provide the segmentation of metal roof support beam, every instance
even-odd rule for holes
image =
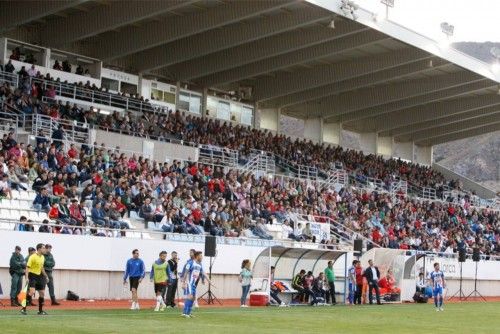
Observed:
[[[491,94],[444,101],[402,110],[392,113],[367,120],[364,122],[366,131],[373,131],[382,132],[386,131],[390,134],[390,130],[397,129],[405,126],[409,126],[416,123],[437,120],[453,115],[459,115],[473,110],[486,108],[487,107],[500,105],[500,96]]]
[[[342,119],[349,122],[349,114],[355,111],[385,104],[389,102],[394,102],[404,100],[408,98],[425,95],[426,94],[445,90],[449,88],[460,87],[470,83],[485,81],[487,80],[480,76],[466,71],[440,76],[387,84],[382,86],[370,87],[359,90],[355,92],[343,94],[330,99],[334,100],[336,108],[340,113],[339,115],[345,115],[348,117]]]
[[[256,100],[262,101],[325,85],[329,83],[351,79],[418,61],[419,60],[431,58],[431,55],[423,51],[411,49],[406,49],[399,51],[393,51],[372,57],[367,57],[354,61],[344,61],[330,65],[320,66],[310,69],[289,73],[278,73],[273,77],[261,80],[256,87],[254,96]]]
[[[434,120],[418,123],[385,132],[378,133],[381,135],[391,135],[397,138],[398,141],[403,141],[410,140],[413,133],[434,128],[441,126],[470,120],[494,114],[499,115],[500,113],[500,106],[493,106],[485,108],[473,110],[472,111],[461,114],[459,118],[454,115],[442,118],[440,118],[438,122]]]
[[[412,133],[410,137],[416,142],[435,137],[443,136],[441,135],[445,134],[459,132],[464,131],[470,129],[481,127],[490,124],[495,124],[500,123],[500,118],[497,113],[488,115],[470,120],[463,120],[457,119],[456,122],[435,127],[435,128],[419,131]]]
[[[470,92],[471,88],[482,89],[493,85],[491,81],[480,77],[469,72],[459,72],[453,74],[421,79],[410,81],[387,84],[387,85],[365,88],[360,90],[326,98],[319,101],[320,107],[314,101],[301,105],[293,106],[299,109],[302,107],[307,110],[307,104],[311,104],[316,113],[324,113],[323,117],[332,120],[344,122],[349,122],[353,118],[350,114],[357,114],[353,117],[367,117],[364,113],[371,108],[382,105],[387,105],[387,101],[396,106],[398,101],[402,101],[406,99],[412,98],[412,102],[419,101],[426,103],[429,99],[421,96],[430,93],[435,97],[444,98],[448,96],[453,96],[459,91],[461,95]],[[335,115],[328,115],[329,106],[335,106]],[[472,81],[473,85],[466,85]]]
[[[354,111],[340,116],[337,118],[347,123],[358,121],[391,113],[396,111],[434,102],[437,102],[441,100],[455,98],[467,94],[496,86],[496,84],[488,79],[484,79],[467,83],[466,81],[463,85],[458,85],[452,88],[446,87],[442,90],[436,88],[436,91],[426,92],[422,95],[419,95],[402,100],[393,101],[388,103]]]
[[[18,1],[14,2],[6,1],[0,1],[0,33],[2,33],[27,23],[41,19],[45,17],[78,5],[87,1],[88,0],[77,0],[65,1],[61,0],[45,1],[30,0],[28,1]]]
[[[416,143],[420,146],[436,145],[448,142],[462,139],[476,136],[497,131],[500,131],[500,123],[494,123],[496,124],[491,124],[469,129],[451,133],[449,133],[431,138],[428,138]]]
[[[308,48],[313,49],[318,46],[328,44],[332,45],[338,43],[342,44],[341,38],[363,32],[370,34],[366,28],[359,28],[355,29],[353,25],[343,21],[343,25],[339,23],[335,30],[325,27],[314,27],[310,29],[304,29],[300,32],[294,31],[259,40],[245,45],[221,51],[206,57],[199,58],[180,64],[169,70],[177,78],[181,80],[188,80],[208,76],[212,74],[235,68],[292,52]],[[371,34],[372,37],[379,34]]]
[[[252,17],[261,15],[267,12],[281,8],[291,3],[292,1],[278,0],[276,1],[251,1],[253,2],[241,1],[233,2],[203,11],[183,16],[170,17],[164,20],[147,23],[139,27],[127,27],[118,33],[114,32],[110,32],[102,34],[94,41],[90,47],[92,51],[92,56],[104,60],[110,60],[122,57],[193,35],[217,28]]]
[[[292,94],[262,102],[262,105],[268,107],[288,107],[305,102],[317,100],[323,97],[334,95],[369,86],[385,83],[391,79],[402,78],[415,73],[430,70],[429,65],[429,60],[421,60],[416,62],[396,67],[350,80],[339,82],[330,83],[324,86],[303,91],[299,93]],[[437,58],[433,59],[434,69],[448,64],[446,61]]]
[[[319,22],[332,17],[331,14],[317,8],[311,8],[309,9],[290,13],[286,12],[270,17],[264,17],[256,19],[252,24],[243,24],[235,23],[220,29],[212,30],[173,42],[146,50],[140,54],[130,56],[119,60],[124,65],[126,64],[140,72],[150,71],[175,64],[183,62],[247,43]]]
[[[41,30],[40,35],[40,41],[42,45],[53,47],[59,47],[75,41],[97,35],[101,33],[134,23],[142,20],[161,15],[169,11],[188,5],[198,0],[173,0],[165,1],[161,0],[147,1],[138,1],[131,1],[109,2],[108,4],[100,6],[97,10],[91,10],[49,21]],[[126,44],[126,36],[121,42]]]
[[[376,31],[371,30],[349,36],[336,40],[315,45],[311,47],[265,59],[246,65],[238,67],[196,80],[198,84],[206,87],[235,82],[244,79],[268,73],[295,65],[327,57],[336,54],[355,49],[364,45],[374,44],[383,40],[388,39],[388,37]],[[262,85],[259,84],[257,89]]]

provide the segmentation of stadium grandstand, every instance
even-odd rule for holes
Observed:
[[[294,279],[303,268],[316,277],[332,260],[337,286],[326,290],[339,304],[352,303],[348,267],[357,258],[365,268],[372,259],[388,284],[379,288],[385,303],[412,301],[420,272],[427,275],[435,261],[440,262],[451,295],[456,288],[462,301],[462,289],[487,297],[500,297],[500,200],[495,192],[434,162],[432,146],[500,130],[500,70],[380,16],[351,1],[236,0],[88,1],[0,1],[0,173],[0,292],[12,291],[8,255],[19,245],[24,252],[39,243],[50,244],[58,261],[54,269],[55,297],[62,300],[70,289],[86,299],[128,299],[121,287],[124,264],[133,249],[139,249],[148,273],[160,250],[177,251],[184,263],[190,249],[204,249],[215,236],[217,252],[202,261],[213,283],[208,283],[208,303],[213,289],[221,300],[240,298],[241,262],[248,258],[252,265],[251,304],[263,295],[266,305],[275,297],[275,280],[283,284],[278,304],[302,304],[320,297],[303,292]],[[280,128],[282,115],[303,121],[303,136],[295,137]],[[343,131],[359,133],[361,151],[344,146]],[[143,281],[138,298],[154,299],[152,283]]]

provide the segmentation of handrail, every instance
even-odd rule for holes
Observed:
[[[120,95],[93,89],[72,84],[68,84],[57,81],[50,81],[45,79],[35,78],[30,78],[30,83],[39,83],[46,91],[49,86],[54,87],[56,95],[73,99],[119,108],[131,111],[142,112],[156,112],[160,108],[162,112],[166,109],[157,105],[155,109],[151,102],[142,101],[136,98],[126,97]]]
[[[17,131],[19,127],[19,119],[20,115],[9,113],[4,112],[0,112],[0,129],[6,132],[11,130],[12,129],[14,130],[14,134],[16,141],[17,139],[18,131]],[[0,108],[0,110],[3,110],[3,101],[1,101]]]
[[[58,224],[50,222],[46,224],[39,222],[28,222],[23,225],[44,226],[60,228],[66,227],[72,229],[79,229],[83,231],[82,236],[90,236],[90,230],[97,230],[113,232],[117,238],[123,232],[140,234],[140,239],[146,239],[145,237],[149,235],[157,235],[169,241],[187,241],[204,243],[205,235],[200,234],[196,235],[194,234],[172,233],[154,230],[144,229],[118,229],[95,226],[79,226],[63,224]],[[224,237],[218,236],[216,241],[220,244],[254,246],[268,247],[277,246],[301,248],[310,248],[315,247],[318,249],[330,249],[330,247],[337,247],[340,245],[327,245],[316,243],[302,242],[280,239],[274,239],[270,240],[253,238],[239,237]],[[14,226],[21,224],[18,220],[0,218],[0,223],[15,224]],[[31,232],[38,233],[44,233],[37,230]],[[1,226],[0,230],[8,230]],[[134,238],[132,235],[125,238]]]
[[[430,251],[410,250],[406,250],[406,255],[418,255],[433,256],[442,257],[453,258],[457,258],[458,260],[459,255],[460,254],[456,253],[434,252]],[[488,255],[480,254],[480,258],[484,260],[499,261],[500,261],[500,255]],[[472,259],[472,253],[466,253],[466,258],[471,259]]]
[[[300,178],[305,178],[309,179],[314,180],[318,178],[318,169],[315,167],[298,164],[293,162],[288,159],[281,156],[275,154],[276,164],[286,169]]]
[[[18,75],[4,71],[0,71],[0,83],[6,82],[13,86],[17,88],[19,85]]]

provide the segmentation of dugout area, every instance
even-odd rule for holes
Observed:
[[[274,280],[282,282],[287,286],[290,287],[290,291],[280,292],[280,298],[288,302],[292,299],[292,295],[296,292],[291,288],[291,283],[295,275],[302,269],[308,271],[312,271],[315,277],[327,267],[328,261],[333,261],[336,278],[336,288],[337,302],[345,302],[347,289],[347,259],[350,252],[338,250],[297,248],[274,246],[265,249],[258,255],[254,262],[253,269],[253,281],[251,291],[259,291],[263,293],[269,294],[271,271],[271,266],[275,266]]]

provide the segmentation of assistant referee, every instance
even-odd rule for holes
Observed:
[[[48,280],[48,276],[44,269],[44,264],[45,260],[44,256],[45,248],[44,244],[41,243],[36,245],[36,253],[32,254],[29,258],[26,265],[26,279],[29,285],[29,290],[28,295],[32,296],[36,290],[39,295],[38,301],[39,301],[38,307],[39,307],[38,315],[47,315],[47,313],[43,311],[44,299],[44,293],[46,284]],[[26,306],[24,306],[21,311],[21,314],[26,315]]]

